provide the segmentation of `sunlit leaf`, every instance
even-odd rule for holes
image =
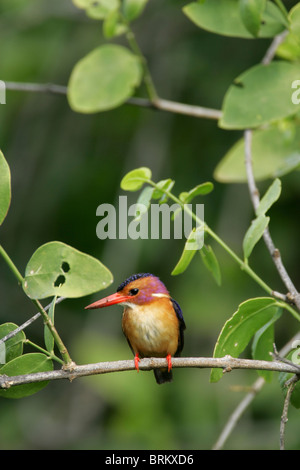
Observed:
[[[222,35],[252,39],[253,35],[248,31],[243,22],[240,13],[238,0],[207,0],[203,2],[192,2],[184,7],[183,11],[190,20],[200,27],[211,32]],[[271,1],[267,1],[265,10],[262,17],[263,24],[259,30],[259,37],[272,37],[282,32],[285,28],[286,22],[279,8]]]
[[[142,167],[131,171],[125,175],[121,181],[120,185],[121,189],[128,191],[136,191],[140,189],[143,185],[143,184],[151,179],[152,174],[150,169],[145,167]]]
[[[71,74],[69,82],[67,95],[71,108],[75,111],[83,113],[91,113],[108,110],[116,107],[122,104],[133,94],[135,89],[140,83],[142,76],[142,69],[139,58],[128,49],[122,46],[113,44],[109,44],[98,47],[94,50],[76,64]]]
[[[223,114],[219,123],[220,127],[227,129],[242,129],[253,128],[282,119],[286,117],[294,114],[299,110],[299,106],[295,105],[292,101],[291,96],[291,84],[300,77],[300,64],[283,61],[275,61],[267,65],[259,64],[252,67],[237,77],[229,88],[225,95],[222,107]]]
[[[61,242],[49,242],[38,248],[32,256],[26,267],[23,289],[30,298],[39,299],[45,298],[51,296],[60,296],[72,298],[79,297],[93,293],[103,289],[109,286],[113,279],[111,272],[98,260],[71,247]]]
[[[300,150],[299,146],[300,130],[300,126],[291,123],[289,128],[283,129],[276,127],[263,130],[257,130],[252,133],[252,161],[255,180],[258,181],[283,175],[294,170],[300,166]],[[247,182],[247,178],[244,161],[245,159],[245,144],[244,139],[240,139],[227,153],[215,169],[214,176],[217,180],[224,183],[235,182]]]
[[[190,203],[193,199],[194,198],[199,195],[206,195],[210,193],[213,189],[214,188],[213,183],[209,182],[205,182],[205,183],[200,184],[195,187],[189,191],[187,192],[183,192],[179,195],[179,199],[184,203]]]

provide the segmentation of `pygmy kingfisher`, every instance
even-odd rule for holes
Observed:
[[[116,293],[95,302],[84,308],[89,309],[95,309],[117,304],[124,306],[122,321],[122,330],[135,357],[135,368],[139,371],[139,362],[140,358],[149,357],[166,357],[168,366],[167,368],[155,369],[154,373],[157,383],[160,384],[172,381],[172,356],[179,356],[183,348],[185,323],[181,309],[179,305],[170,295],[162,281],[157,277],[149,273],[142,273],[133,275],[124,281],[117,289]]]

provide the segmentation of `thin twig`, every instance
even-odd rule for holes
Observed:
[[[213,447],[213,450],[218,450],[222,449],[226,441],[234,429],[244,413],[258,393],[260,392],[264,385],[265,381],[263,377],[259,377],[254,383],[251,387],[251,390],[243,399],[238,405],[228,419],[221,433]],[[294,343],[300,339],[300,333],[297,333],[287,344],[282,347],[279,353],[280,357],[287,355],[289,351],[293,348]]]
[[[284,402],[283,410],[281,418],[280,427],[280,450],[284,450],[285,448],[285,434],[286,424],[288,420],[288,411],[292,393],[296,384],[300,377],[294,376],[292,381],[289,384],[287,390],[286,396]]]
[[[128,99],[126,103],[131,105],[164,111],[173,113],[186,115],[198,118],[204,118],[208,119],[219,120],[222,115],[222,111],[214,109],[180,103],[159,98],[157,98],[153,101],[143,98],[133,97]],[[59,85],[53,84],[24,83],[22,82],[5,82],[5,86],[7,90],[38,93],[45,93],[65,95],[67,94],[67,87]]]
[[[2,338],[0,340],[0,346],[7,341],[26,328],[41,316],[41,312],[39,312],[32,316],[32,317],[17,328],[12,331]],[[66,298],[64,297],[60,297],[56,299],[55,304],[56,305],[61,302]],[[45,307],[44,308],[45,312],[46,310],[47,312],[52,304],[52,302]]]
[[[300,295],[292,281],[283,263],[279,250],[275,246],[270,234],[268,226],[263,233],[263,238],[266,245],[278,272],[284,284],[291,296],[289,297],[295,304],[300,311]],[[249,191],[251,200],[255,211],[257,210],[260,201],[259,192],[256,185],[253,171],[252,158],[252,130],[246,130],[244,134],[245,144],[245,165],[247,176]]]
[[[105,362],[82,365],[73,364],[64,366],[61,370],[48,371],[15,376],[0,375],[0,389],[6,389],[17,385],[45,381],[63,379],[68,379],[71,381],[79,377],[102,374],[113,372],[117,372],[135,370],[134,360],[124,360],[120,361]],[[297,373],[298,369],[295,365],[286,364],[281,362],[257,360],[234,358],[228,355],[221,358],[192,357],[188,358],[172,358],[172,364],[173,368],[185,368],[189,367],[196,368],[222,368],[225,373],[237,369],[267,370],[272,371],[292,373]],[[145,358],[140,360],[139,365],[139,370],[150,370],[158,368],[166,367],[167,363],[165,358]]]
[[[267,65],[272,61],[276,53],[276,51],[279,46],[284,40],[288,34],[288,30],[285,30],[274,38],[271,44],[262,60],[262,64]]]

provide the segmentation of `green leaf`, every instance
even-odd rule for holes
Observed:
[[[54,338],[50,330],[46,324],[44,327],[44,340],[47,351],[52,352],[53,352],[54,348]],[[55,304],[57,297],[55,296],[52,301],[48,313],[48,315],[53,325],[54,325],[54,320]]]
[[[243,23],[248,31],[255,37],[257,37],[259,33],[260,29],[262,25],[262,16],[266,6],[266,0],[239,0],[240,12]]]
[[[203,245],[203,246],[199,253],[204,264],[213,276],[217,284],[217,285],[221,285],[221,273],[219,264],[215,254],[211,246],[207,245]]]
[[[11,197],[11,182],[10,171],[9,166],[2,152],[0,150],[0,226],[5,218],[7,214],[10,205]]]
[[[151,201],[154,189],[153,187],[147,186],[141,191],[141,192],[137,201],[138,213],[135,218],[134,220],[137,221],[141,220],[141,218],[148,210],[150,206]]]
[[[9,362],[23,353],[23,345],[26,338],[24,332],[20,331],[14,336],[8,340],[4,343],[0,344],[0,365]],[[18,328],[16,324],[8,322],[0,325],[0,340],[10,333]]]
[[[256,216],[265,215],[272,205],[277,201],[280,196],[281,192],[281,182],[279,179],[275,179],[264,195],[260,201],[258,208],[256,210]]]
[[[234,357],[238,357],[244,350],[249,343],[254,334],[274,317],[277,312],[278,306],[275,299],[262,297],[263,298],[258,298],[250,299],[240,304],[238,309],[233,315],[225,324],[218,338],[214,352],[214,357],[223,357],[227,355]],[[222,369],[213,369],[211,373],[211,381],[214,382],[218,381],[223,375]]]
[[[104,19],[112,12],[119,9],[120,5],[120,0],[73,0],[73,2],[78,8],[85,9],[88,16],[94,19]]]
[[[255,333],[252,345],[252,355],[253,359],[260,360],[272,360],[271,352],[273,352],[274,338],[274,324],[282,314],[282,309],[278,308],[272,319],[268,322],[261,328]],[[273,371],[261,370],[262,371],[257,370],[258,374],[264,378],[267,382],[271,382],[273,375]]]
[[[248,31],[243,22],[240,13],[238,0],[208,0],[204,2],[193,2],[184,7],[183,10],[187,17],[198,26],[208,31],[221,35],[245,38],[251,39],[254,36]],[[263,23],[259,31],[259,37],[272,37],[280,33],[285,29],[286,21],[278,7],[270,1],[267,1],[265,10],[262,16]]]
[[[298,3],[290,10],[289,15],[290,27],[290,31],[299,37],[300,35],[300,4]]]
[[[220,127],[227,129],[244,129],[257,127],[289,116],[294,114],[299,110],[299,106],[293,103],[292,99],[291,84],[300,77],[300,64],[296,63],[290,63],[283,61],[277,61],[266,65],[259,64],[252,67],[240,75],[229,88],[225,95],[222,107],[223,114],[219,123]]]
[[[245,259],[248,259],[254,247],[260,239],[269,222],[270,218],[262,214],[252,221],[250,226],[245,235],[243,242],[243,247],[244,255]]]
[[[128,22],[132,21],[141,15],[148,1],[149,0],[123,0],[123,10],[124,16]]]
[[[121,181],[120,185],[121,189],[125,190],[126,191],[136,191],[140,189],[143,185],[144,183],[149,181],[151,178],[152,174],[150,169],[146,167],[141,167],[139,168],[131,171],[125,175]]]
[[[276,178],[296,169],[300,164],[300,151],[299,147],[300,131],[300,127],[291,122],[289,129],[283,129],[276,127],[263,130],[257,130],[253,132],[252,145],[252,159],[254,176],[256,181],[260,181],[269,178]],[[228,151],[216,168],[214,172],[214,176],[216,180],[224,183],[239,182],[247,182],[247,178],[244,161],[245,147],[244,139],[242,138]]]
[[[300,39],[299,35],[290,32],[285,38],[284,40],[279,46],[276,51],[276,56],[286,60],[292,61],[296,61],[300,59]]]
[[[156,186],[157,186],[154,190],[153,195],[153,199],[160,199],[159,203],[161,204],[166,202],[168,200],[168,196],[166,195],[164,191],[166,191],[170,192],[172,189],[175,183],[175,181],[171,179],[166,179],[158,182]]]
[[[69,246],[60,242],[49,242],[38,248],[32,256],[26,267],[23,289],[30,298],[36,299],[40,299],[52,296],[60,296],[74,298],[84,296],[96,292],[105,288],[111,284],[113,277],[111,273],[100,261]]]
[[[108,39],[121,35],[128,31],[128,27],[124,24],[120,15],[119,11],[114,11],[109,15],[107,16],[103,24],[103,32],[104,36]]]
[[[176,275],[183,273],[187,268],[192,260],[197,250],[198,250],[202,247],[204,235],[204,230],[202,225],[195,228],[194,227],[185,243],[184,249],[178,262],[173,270],[171,274]]]
[[[1,369],[1,374],[4,374],[10,377],[13,376],[22,375],[39,372],[44,372],[53,370],[53,365],[51,360],[46,355],[39,353],[30,353],[18,357],[6,364]],[[44,382],[39,382],[15,386],[7,389],[0,390],[0,397],[16,399],[31,395],[39,391],[47,385],[49,381],[42,381]]]
[[[68,87],[68,98],[71,108],[75,111],[83,113],[93,113],[112,109],[122,104],[133,94],[136,87],[140,84],[142,77],[142,69],[139,58],[123,46],[110,44],[98,47],[77,63],[74,68],[71,74]]]
[[[209,182],[208,182],[203,183],[198,185],[188,192],[183,192],[179,195],[179,199],[184,203],[190,203],[193,199],[195,197],[199,195],[206,195],[210,193],[213,189],[214,188],[213,183]]]

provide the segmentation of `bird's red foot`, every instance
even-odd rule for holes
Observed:
[[[138,353],[136,353],[135,356],[134,361],[135,367],[137,371],[138,373],[139,371],[139,363],[140,359],[138,355]]]
[[[171,356],[169,353],[166,358],[168,365],[168,371],[169,373],[172,368],[172,363]]]

